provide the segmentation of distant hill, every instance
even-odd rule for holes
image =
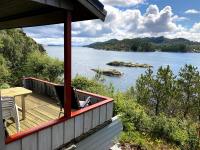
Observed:
[[[155,51],[170,52],[200,52],[200,44],[199,42],[195,42],[182,38],[169,39],[162,36],[160,37],[147,37],[143,38],[125,39],[121,40],[113,39],[110,40],[105,42],[98,42],[85,46],[90,48],[107,50],[124,51],[143,52],[151,52]]]
[[[49,44],[46,46],[65,46],[62,44]]]

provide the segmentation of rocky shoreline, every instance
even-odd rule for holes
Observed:
[[[148,64],[143,64],[128,62],[117,61],[114,61],[107,63],[107,65],[112,66],[127,67],[133,67],[138,68],[136,67],[143,68],[149,68],[154,67],[152,65]]]
[[[143,64],[128,62],[117,61],[113,61],[108,63],[105,65],[113,66],[126,67],[143,68],[149,68],[153,67],[152,65],[148,64]],[[93,71],[100,74],[107,76],[115,77],[119,77],[123,75],[123,73],[115,69],[90,69]]]
[[[123,73],[114,69],[103,69],[105,70],[97,69],[90,69],[93,71],[97,73],[99,73],[106,76],[119,77],[123,75]]]

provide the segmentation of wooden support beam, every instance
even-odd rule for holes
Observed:
[[[65,117],[70,118],[71,114],[71,103],[72,99],[71,86],[71,56],[72,58],[71,49],[71,18],[72,20],[71,13],[69,12],[67,12],[66,17],[64,24],[64,99],[65,103],[64,104],[64,113]]]
[[[0,150],[5,150],[5,131],[2,117],[2,112],[1,99],[0,102]]]

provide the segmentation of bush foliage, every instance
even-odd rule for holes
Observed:
[[[194,67],[191,65],[186,65],[181,68],[178,75],[176,77],[173,73],[168,65],[166,68],[160,67],[156,73],[154,74],[152,70],[150,69],[147,70],[144,75],[139,78],[136,83],[136,98],[139,103],[147,107],[149,111],[148,112],[149,114],[158,115],[161,113],[164,113],[169,116],[173,117],[177,117],[186,119],[188,118],[197,121],[199,120],[200,112],[199,108],[200,104],[200,76],[199,72],[196,67]]]
[[[37,77],[49,80],[54,82],[58,82],[60,78],[64,71],[63,62],[53,58],[50,58],[46,53],[44,49],[41,45],[36,43],[33,39],[27,36],[26,35],[21,29],[11,29],[7,30],[1,30],[0,33],[0,73],[1,71],[0,78],[0,86],[5,83],[10,85],[13,86],[17,86],[21,84],[21,80],[23,76],[30,76]]]
[[[62,62],[57,59],[52,58],[50,57],[46,54],[42,53],[39,51],[34,51],[28,55],[27,60],[24,65],[23,70],[24,68],[24,75],[26,76],[30,76],[38,78],[40,78],[53,82],[59,82],[58,79],[63,75],[64,71],[64,66],[63,62]]]
[[[166,146],[170,149],[195,150],[200,149],[199,144],[199,140],[197,132],[198,127],[198,123],[194,120],[189,118],[184,118],[182,113],[170,115],[168,115],[172,113],[170,107],[176,103],[176,98],[180,97],[180,89],[176,87],[180,84],[175,80],[180,80],[180,78],[176,78],[173,74],[169,67],[165,68],[160,68],[155,76],[152,71],[148,70],[144,76],[143,74],[137,83],[137,86],[141,85],[135,89],[133,87],[125,92],[114,92],[113,87],[109,87],[104,84],[101,81],[93,79],[91,80],[81,76],[77,76],[73,81],[73,86],[80,89],[88,91],[93,92],[107,96],[113,96],[115,105],[114,110],[115,115],[119,114],[121,119],[123,123],[124,130],[120,137],[120,141],[122,145],[128,143],[132,145],[136,145],[141,149],[151,149],[149,150],[161,149]],[[160,101],[158,114],[155,113],[155,109],[156,105],[149,100],[155,99],[153,96],[157,96],[156,101]],[[151,93],[151,92],[155,90],[159,90],[160,95],[156,95]],[[155,84],[154,90],[152,88],[148,89],[149,84]],[[188,65],[182,68],[180,72],[184,72],[184,68],[192,67]],[[175,93],[169,94],[171,90]],[[143,96],[145,97],[138,97],[138,95]],[[158,99],[162,97],[162,100]],[[164,105],[167,106],[165,109]],[[141,94],[137,93],[141,92]],[[168,103],[172,102],[172,104]]]

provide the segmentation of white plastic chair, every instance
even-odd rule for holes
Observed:
[[[84,108],[84,107],[88,106],[91,101],[91,97],[89,95],[85,101],[83,101],[79,100],[80,108]]]
[[[91,97],[89,96],[84,100],[80,100],[78,93],[76,88],[73,88],[74,99],[76,102],[78,106],[78,108],[83,108],[87,106],[88,106],[91,101]]]
[[[18,133],[20,130],[20,124],[19,120],[18,107],[15,103],[14,97],[1,97],[2,109],[2,116],[4,120],[5,118],[5,122],[8,118],[9,119],[13,118],[16,124],[16,128]]]

